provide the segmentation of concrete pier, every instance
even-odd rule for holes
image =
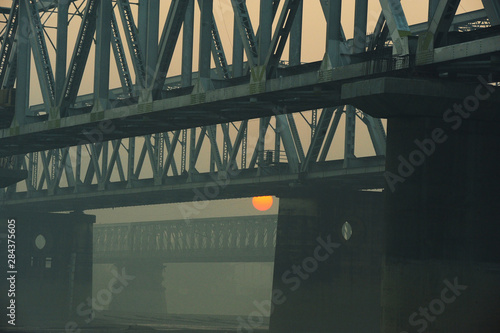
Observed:
[[[165,289],[163,285],[163,273],[164,265],[160,262],[135,262],[131,261],[126,263],[116,263],[117,273],[126,277],[125,284],[121,290],[113,295],[113,299],[109,306],[110,310],[115,311],[150,314],[154,313],[161,314],[167,314],[167,309],[166,304]]]
[[[273,282],[273,310],[270,321],[270,332],[372,332],[379,327],[380,313],[380,277],[382,216],[383,210],[382,193],[321,190],[317,188],[315,192],[304,191],[300,195],[280,197],[276,254]]]
[[[7,230],[7,221],[15,220],[15,262],[14,273],[8,275],[15,276],[15,310],[16,326],[43,325],[55,327],[63,327],[74,319],[81,317],[78,313],[79,304],[85,304],[91,295],[92,285],[92,225],[95,221],[95,217],[78,213],[64,214],[53,214],[29,212],[9,212],[9,214],[2,212],[1,217],[2,230]],[[3,258],[7,258],[7,246],[2,239],[1,249]],[[13,270],[6,267],[7,260],[2,263],[2,272]],[[2,278],[2,290],[8,289],[4,284],[6,280]],[[2,308],[4,302],[6,298],[2,297]]]
[[[459,114],[454,113],[455,121],[446,122],[439,118],[397,118],[388,120],[387,159],[387,171],[385,249],[382,285],[382,333],[405,332],[500,332],[500,326],[500,212],[499,199],[500,176],[498,172],[500,144],[499,122],[460,118]]]

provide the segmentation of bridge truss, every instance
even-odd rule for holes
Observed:
[[[277,216],[267,215],[263,216],[252,216],[233,218],[215,218],[190,220],[149,222],[110,224],[98,224],[94,226],[94,263],[112,263],[119,264],[124,262],[137,261],[141,262],[150,261],[163,263],[178,262],[270,262],[274,261],[274,252],[276,244],[276,236]]]
[[[437,0],[428,24],[409,28],[403,11],[397,0],[380,0],[382,11],[373,34],[366,35],[367,0],[357,0],[354,39],[346,40],[340,21],[341,0],[319,0],[327,26],[325,56],[322,61],[306,64],[301,62],[304,1],[261,1],[259,23],[253,21],[244,0],[221,1],[234,18],[231,66],[222,42],[212,0],[172,0],[160,37],[158,33],[160,1],[156,0],[133,2],[128,0],[104,1],[97,0],[57,1],[13,0],[11,8],[0,8],[5,19],[0,54],[0,87],[9,90],[16,86],[15,118],[0,133],[0,156],[20,154],[18,167],[28,171],[27,181],[0,191],[1,205],[13,208],[27,206],[48,210],[82,209],[192,200],[194,191],[213,179],[233,187],[218,198],[276,192],[278,187],[328,179],[356,188],[383,188],[382,176],[385,150],[385,133],[382,122],[349,105],[343,107],[336,81],[407,68],[411,59],[408,35],[417,34],[433,41],[421,53],[447,47],[448,30],[481,29],[498,20],[498,4],[492,0],[484,0],[485,10],[455,17],[459,1]],[[373,147],[373,158],[355,158],[355,136],[361,125],[365,126]],[[34,64],[42,105],[30,105],[30,63]],[[198,69],[193,73],[195,6],[199,7]],[[90,68],[94,74],[92,94],[79,95],[85,74]],[[168,76],[176,48],[182,46],[180,61],[181,76]],[[110,90],[110,68],[115,68],[121,87]],[[343,134],[344,148],[337,153],[331,147],[336,135]],[[79,32],[72,49],[67,28],[72,25],[78,26]],[[245,191],[237,193],[236,187],[247,186]],[[345,122],[344,131],[338,130],[341,120]],[[92,52],[95,57],[93,67],[89,59]],[[494,35],[489,44],[496,42]]]

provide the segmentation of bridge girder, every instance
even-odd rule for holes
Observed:
[[[136,260],[142,263],[150,261],[162,263],[187,262],[272,262],[274,258],[274,252],[276,244],[276,236],[277,216],[266,215],[264,216],[250,216],[234,218],[220,218],[149,222],[110,224],[98,224],[93,227],[94,242],[93,263],[113,263],[117,264]]]
[[[17,74],[16,119],[8,129],[0,130],[0,156],[30,152],[19,160],[21,168],[28,171],[29,177],[24,185],[9,188],[0,194],[5,202],[19,202],[25,199],[47,202],[70,190],[78,197],[95,187],[104,192],[125,184],[128,189],[151,186],[165,186],[173,181],[187,184],[206,172],[223,177],[234,167],[241,171],[255,171],[257,176],[264,176],[265,151],[274,151],[273,163],[282,164],[278,169],[290,176],[314,170],[317,163],[326,161],[342,115],[346,114],[344,166],[347,172],[354,157],[356,116],[366,125],[377,157],[385,155],[385,134],[381,121],[351,107],[335,107],[343,102],[338,89],[344,82],[369,75],[380,75],[380,67],[390,71],[404,68],[409,64],[386,65],[407,55],[408,37],[411,32],[446,35],[450,27],[486,19],[486,11],[493,22],[490,5],[485,12],[454,16],[458,1],[442,0],[435,15],[443,22],[434,26],[431,19],[425,28],[407,26],[404,11],[397,0],[381,0],[382,12],[373,35],[366,36],[366,9],[360,0],[356,8],[356,40],[346,40],[338,10],[343,2],[319,0],[327,25],[324,62],[301,64],[302,12],[307,3],[297,0],[262,2],[264,12],[272,11],[259,22],[252,21],[244,0],[226,2],[226,9],[234,16],[233,63],[229,65],[210,0],[199,0],[198,4],[204,13],[197,24],[205,23],[210,33],[200,39],[201,46],[199,58],[204,67],[202,72],[192,72],[193,52],[194,1],[172,0],[160,41],[153,25],[157,22],[156,3],[140,0],[137,12],[128,0],[116,0],[110,16],[98,15],[104,8],[99,0],[57,1],[36,2],[15,0],[3,33],[0,63],[0,82],[4,88],[12,88]],[[50,16],[58,12],[57,27],[76,21],[80,16],[79,33],[67,74],[60,69],[66,67],[65,51],[51,49]],[[30,62],[29,49],[33,51],[44,104],[28,107],[29,87],[29,71],[17,68],[19,63],[26,65]],[[78,96],[84,71],[92,66],[87,63],[94,37],[97,47],[94,94]],[[296,124],[298,118],[286,113],[324,108],[323,112],[312,111],[310,115],[311,139],[306,139]],[[181,77],[166,77],[182,27]],[[369,57],[370,52],[385,47],[389,42],[394,43],[394,58],[360,62],[358,57]],[[109,90],[107,61],[114,62],[120,77],[121,88]],[[257,130],[259,137],[249,139],[249,118],[263,117]],[[29,21],[18,17],[19,3],[30,9]],[[15,42],[28,31],[43,32],[31,34],[31,44]],[[57,46],[67,46],[67,34],[57,33]],[[288,39],[290,47],[288,63],[283,51]],[[274,133],[274,140],[263,139],[270,127]],[[200,165],[204,155],[209,157],[205,171]],[[55,84],[50,64],[55,62]],[[282,148],[286,154],[286,161],[279,158]],[[140,134],[148,134],[141,138],[125,138]],[[216,68],[209,70],[210,57]],[[254,140],[256,149],[247,148]],[[370,166],[377,169],[379,161]],[[353,169],[360,164],[354,160]],[[18,24],[24,27],[19,34]],[[244,62],[243,49],[248,61]]]

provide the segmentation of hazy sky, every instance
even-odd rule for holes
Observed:
[[[326,23],[318,0],[304,0],[304,19],[302,53],[302,61],[308,62],[321,60],[324,52]],[[87,211],[87,213],[97,215],[97,223],[149,221],[153,220],[176,219],[182,218],[177,204],[168,204],[164,205]],[[254,214],[260,213],[251,206],[251,198],[230,200],[212,201],[197,217],[232,216]],[[232,47],[233,13],[229,0],[214,0],[214,14],[229,63],[231,63]],[[427,17],[427,0],[401,0],[408,21],[410,25],[425,21]],[[342,8],[342,23],[347,38],[352,37],[355,0],[343,1]],[[92,92],[94,54],[92,49],[89,59],[88,68],[85,72],[80,94]],[[369,0],[368,27],[368,34],[372,31],[380,13],[380,6],[378,0]],[[71,57],[72,47],[76,41],[80,20],[76,17],[70,24],[68,63]],[[457,13],[467,12],[483,8],[481,0],[462,0]],[[31,104],[37,104],[41,102],[35,69],[32,65]],[[259,11],[259,0],[247,0],[254,30],[257,30]],[[168,76],[180,74],[181,47],[179,42],[176,49]],[[371,148],[365,146],[370,144],[369,140],[362,141],[357,138],[357,156],[371,154]],[[200,28],[197,24],[199,14],[198,6],[195,6],[195,52],[193,64],[193,69],[197,69],[196,46]],[[118,87],[120,83],[115,65],[111,65],[111,88]],[[161,0],[160,21],[164,22],[171,1]],[[275,202],[272,208],[263,214],[277,213],[278,201],[275,197]],[[10,7],[11,1],[5,0],[0,0],[0,6]],[[49,51],[53,60],[54,52],[48,40]],[[55,43],[55,31],[51,30],[49,34]],[[162,22],[159,27],[160,35],[163,26]],[[285,52],[284,59],[289,56]],[[339,128],[340,133],[344,130]]]

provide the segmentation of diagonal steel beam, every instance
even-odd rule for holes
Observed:
[[[434,14],[431,21],[429,23],[429,27],[427,33],[427,38],[434,41],[432,47],[438,47],[444,45],[449,30],[461,0],[439,0]]]
[[[3,36],[3,41],[2,46],[0,50],[0,85],[3,86],[4,81],[6,77],[7,69],[9,62],[10,56],[14,47],[16,33],[18,25],[19,5],[19,0],[13,0],[11,8],[8,21]]]
[[[40,17],[35,0],[23,0],[26,4],[31,33],[30,35],[30,39],[35,65],[46,110],[51,111],[51,109],[55,104],[55,82],[51,64],[45,41],[44,29],[40,20]],[[52,113],[50,116],[53,117]]]
[[[26,114],[29,107],[30,83],[31,55],[31,49],[28,35],[29,29],[29,20],[23,19],[25,20],[19,20],[19,30],[16,36],[17,41],[16,42],[17,47],[16,62],[15,79],[16,84],[15,99],[15,116],[12,124],[16,124],[23,125],[26,121]],[[25,1],[21,1],[19,4],[19,16],[21,17],[25,15],[28,16],[28,9]]]
[[[491,25],[500,25],[500,2],[497,0],[482,0],[483,5],[486,12],[491,23]]]
[[[301,171],[306,172],[308,168],[311,163],[315,163],[319,155],[321,147],[322,146],[326,136],[328,128],[335,110],[334,108],[325,108],[322,112],[316,128],[315,132],[313,136],[306,156],[304,161],[301,166]]]
[[[258,65],[258,50],[257,41],[252,25],[246,4],[246,0],[231,0],[231,4],[232,4],[235,15],[235,23],[238,27],[238,31],[243,42],[243,46],[251,69],[252,68]]]
[[[378,19],[376,24],[368,47],[368,51],[372,51],[376,49],[383,48],[384,45],[387,39],[389,32],[385,19],[383,12],[381,12]]]
[[[117,158],[119,158],[119,151],[121,144],[121,139],[117,139],[119,140],[113,140],[112,143],[113,149],[109,163],[109,165],[106,169],[106,173],[102,176],[104,177],[103,181],[104,185],[108,184],[110,180],[114,168],[117,161]]]
[[[266,133],[270,123],[271,117],[265,117],[259,119],[259,134],[255,148],[253,153],[248,167],[249,169],[253,169],[257,163],[257,161],[261,162],[263,158],[263,152],[265,144],[265,139]]]
[[[360,118],[367,127],[375,152],[377,156],[385,156],[386,152],[386,134],[384,128],[380,119],[378,118],[374,118],[371,116],[360,111],[364,115]]]
[[[73,53],[72,58],[64,86],[63,93],[59,102],[61,117],[67,116],[67,108],[75,101],[83,76],[96,27],[96,21],[97,11],[100,0],[88,0]]]
[[[304,162],[305,156],[304,152],[297,127],[294,119],[293,114],[290,113],[286,114],[286,115],[290,129],[296,149],[298,158],[300,163]]]
[[[222,162],[221,158],[216,139],[216,132],[217,128],[215,125],[206,126],[208,127],[208,135],[211,146],[211,160],[214,160],[218,171],[222,170]]]
[[[141,49],[141,42],[138,37],[138,33],[136,25],[134,21],[130,4],[128,0],[118,0],[117,3],[120,16],[123,26],[125,33],[125,38],[127,42],[128,48],[130,51],[130,55],[132,63],[136,76],[137,82],[140,87],[145,87],[145,78],[146,76],[144,60],[144,56]]]
[[[294,22],[295,16],[303,0],[286,0],[276,27],[274,35],[265,62],[268,78],[272,75],[276,69],[281,58],[291,30]]]
[[[133,83],[131,78],[129,69],[128,64],[123,46],[122,40],[116,19],[114,11],[112,12],[111,27],[112,37],[111,42],[116,64],[118,71],[122,87],[126,96],[132,97],[133,93]]]
[[[407,36],[412,35],[406,19],[404,11],[401,5],[400,0],[380,0],[380,2],[382,9],[390,34],[394,46],[393,53],[403,56],[409,54],[409,49],[408,45]]]
[[[226,171],[229,171],[231,167],[236,164],[235,163],[236,157],[238,153],[240,145],[242,145],[244,137],[245,137],[248,124],[248,120],[243,120],[245,121],[242,121],[233,145],[233,149],[231,151],[229,155],[228,163],[226,166]],[[242,148],[242,154],[247,154],[243,150]],[[242,164],[241,168],[245,167]]]
[[[189,1],[182,0],[173,0],[171,4],[159,45],[158,62],[152,79],[153,84],[152,88],[153,98],[157,98],[161,93],[172,58],[181,27],[184,20]]]
[[[214,15],[212,14],[211,28],[212,40],[212,53],[216,67],[218,75],[221,79],[230,79],[230,74],[226,56],[224,50],[220,36],[215,19]],[[201,0],[198,0],[198,5],[201,10]]]
[[[276,115],[276,125],[282,139],[290,170],[290,172],[295,173],[299,172],[299,159],[290,128],[286,114]]]
[[[342,107],[338,107],[335,111],[335,115],[326,138],[318,161],[322,162],[325,161],[329,151],[332,142],[339,124],[343,111],[344,106],[340,106]]]
[[[167,174],[170,167],[172,167],[175,176],[176,173],[177,175],[177,171],[178,170],[174,169],[175,165],[174,157],[175,149],[179,140],[179,135],[180,137],[181,130],[176,130],[173,134],[172,142],[170,143],[168,136],[166,137],[167,141],[167,146],[168,152],[167,156],[162,172],[162,178],[166,177]]]

